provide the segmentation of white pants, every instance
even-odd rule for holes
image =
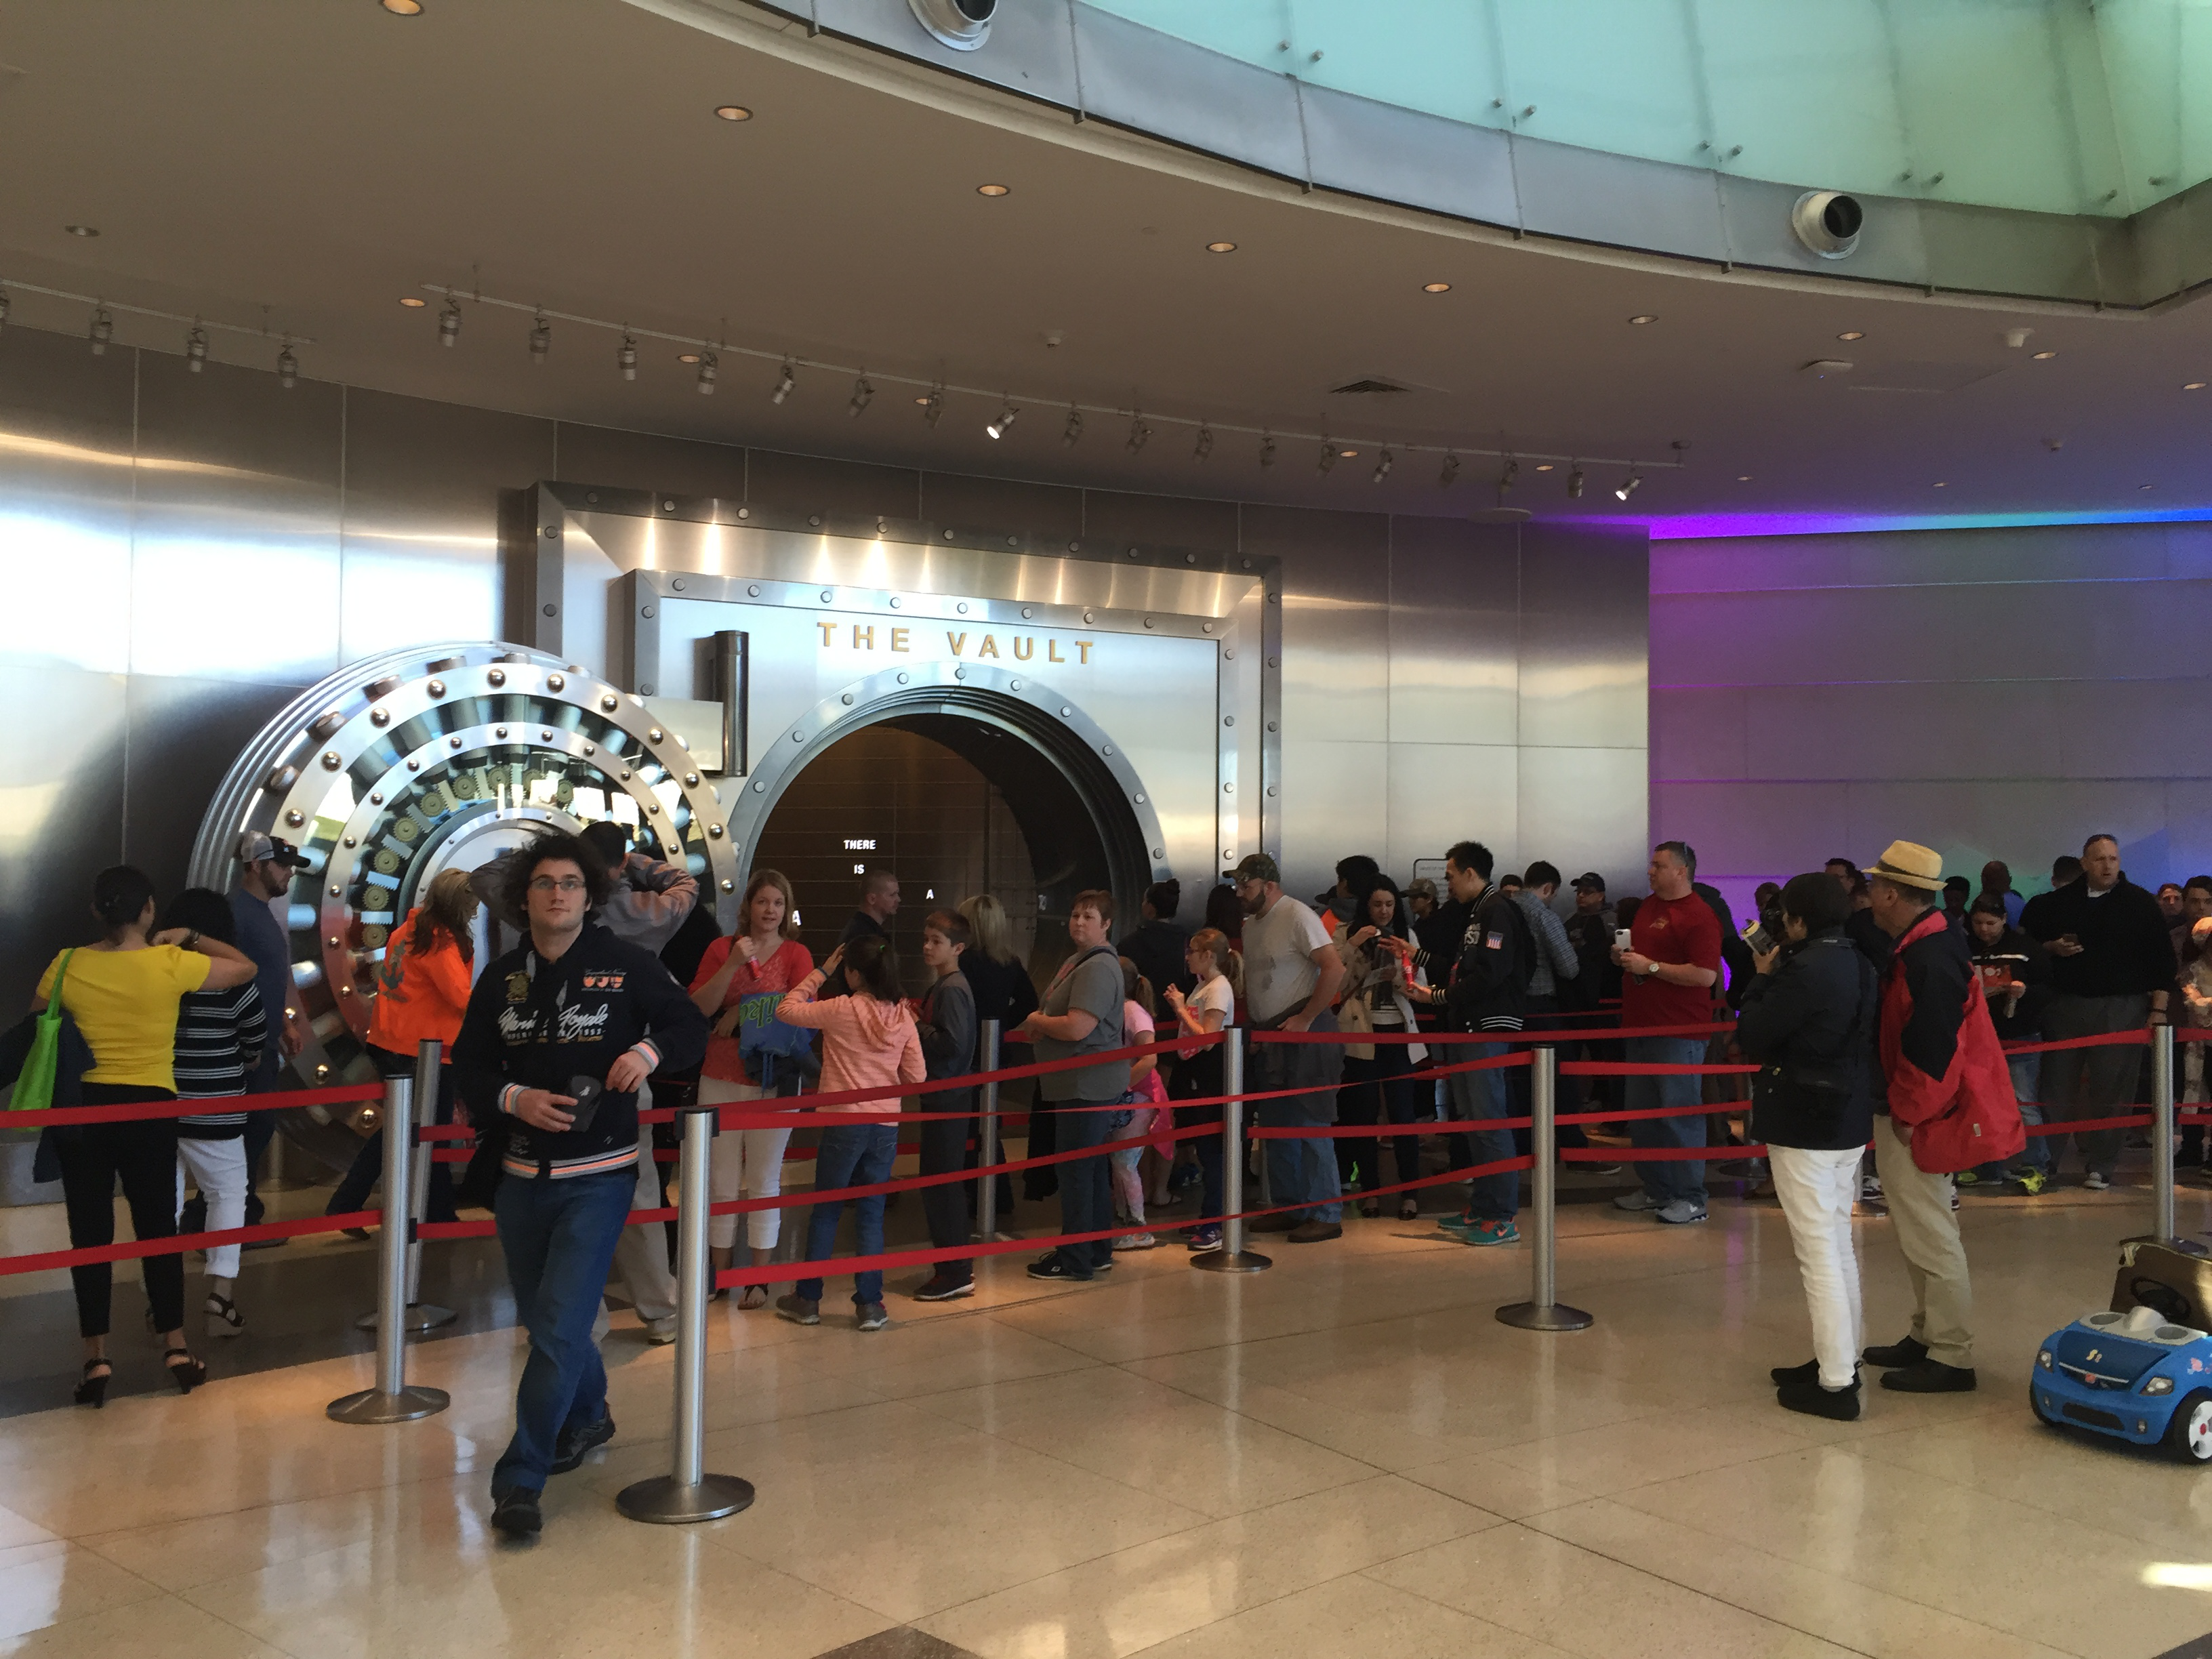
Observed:
[[[1771,1175],[1790,1230],[1807,1297],[1822,1386],[1844,1389],[1851,1386],[1863,1343],[1863,1318],[1859,1274],[1850,1224],[1862,1149],[1817,1150],[1771,1146],[1768,1155]]]
[[[717,1203],[780,1195],[784,1157],[791,1133],[789,1128],[722,1129],[711,1144],[710,1196]],[[780,1237],[781,1209],[769,1206],[744,1213],[748,1244],[754,1249],[773,1249]],[[696,1099],[702,1105],[756,1101],[764,1097],[757,1087],[702,1077]],[[734,1249],[738,1214],[723,1213],[711,1216],[708,1243],[715,1249]]]
[[[179,1138],[176,1192],[179,1214],[183,1209],[187,1174],[205,1200],[207,1231],[216,1231],[240,1228],[245,1224],[246,1164],[243,1136],[218,1139]],[[216,1247],[208,1254],[206,1269],[210,1277],[234,1279],[239,1274],[241,1245],[231,1243]]]
[[[609,1268],[608,1286],[622,1285],[640,1320],[649,1322],[673,1316],[678,1309],[677,1283],[667,1261],[664,1224],[648,1223],[625,1226],[622,1231]],[[662,1199],[651,1127],[641,1123],[639,1154],[632,1205],[638,1209],[661,1207]],[[652,1097],[649,1084],[640,1085],[637,1104],[641,1111],[651,1109]],[[605,1319],[604,1302],[599,1316]]]

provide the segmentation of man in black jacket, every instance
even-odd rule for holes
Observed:
[[[2149,1023],[2163,1023],[2177,971],[2167,923],[2152,894],[2124,878],[2117,838],[2100,833],[2085,843],[2078,878],[2029,903],[2022,928],[2045,946],[2051,957],[2052,994],[2042,1014],[2044,1036],[2050,1041],[2139,1029]],[[2051,1121],[2122,1115],[2133,1102],[2144,1048],[2134,1044],[2051,1050],[2042,1064],[2041,1092]],[[2085,1186],[2100,1190],[2109,1186],[2118,1160],[2122,1133],[2109,1128],[2075,1135],[2086,1166]]]
[[[1490,884],[1494,865],[1491,850],[1478,842],[1463,842],[1451,848],[1446,862],[1451,898],[1471,914],[1447,988],[1429,988],[1426,1001],[1444,1006],[1446,1027],[1455,1031],[1498,1033],[1500,1042],[1449,1045],[1443,1053],[1445,1065],[1503,1054],[1508,1050],[1503,1037],[1522,1030],[1534,942],[1518,904]],[[1468,1210],[1439,1226],[1472,1246],[1517,1243],[1519,1171],[1510,1170],[1471,1179]],[[1502,1069],[1452,1072],[1444,1079],[1452,1117],[1474,1122],[1510,1117],[1510,1097]],[[1512,1159],[1517,1152],[1510,1130],[1483,1130],[1453,1139],[1455,1156],[1468,1158],[1470,1165]]]
[[[2000,1042],[2034,1042],[2040,1038],[2042,1013],[2051,994],[2051,958],[2041,945],[2006,921],[2005,892],[1990,889],[1977,897],[1968,909],[1967,927],[1974,968]],[[1999,1160],[1955,1177],[1959,1185],[1976,1187],[2015,1180],[2029,1196],[2042,1193],[2052,1171],[2049,1139],[2031,1134],[2017,1164],[2009,1170]],[[2044,1123],[2039,1090],[2041,1052],[2007,1054],[2008,1067],[2024,1124],[2031,1129]]]
[[[635,1091],[655,1069],[689,1067],[704,1057],[708,1023],[652,953],[618,939],[589,917],[609,888],[602,864],[573,836],[547,836],[509,863],[508,906],[528,919],[528,938],[486,967],[473,991],[453,1054],[458,1094],[479,1123],[511,1120],[495,1216],[518,1311],[532,1347],[517,1393],[515,1434],[492,1473],[493,1524],[513,1537],[533,1536],[542,1527],[538,1498],[547,1476],[579,1467],[592,1448],[612,1438],[605,1371],[591,1334],[608,1269],[629,1209],[640,1143]],[[580,1103],[579,1091],[587,1083],[605,1091]]]

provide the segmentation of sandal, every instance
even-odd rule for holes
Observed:
[[[767,1286],[761,1285],[750,1285],[743,1287],[738,1295],[737,1305],[740,1310],[753,1310],[768,1305]]]
[[[83,1364],[82,1378],[73,1392],[75,1403],[103,1409],[106,1389],[112,1374],[110,1362],[101,1358],[87,1360]],[[93,1375],[96,1370],[100,1373],[97,1376]]]
[[[211,1291],[205,1297],[203,1310],[206,1321],[206,1333],[210,1337],[233,1338],[242,1335],[245,1328],[243,1316],[232,1299]]]
[[[164,1363],[180,1392],[187,1395],[208,1380],[206,1366],[183,1346],[165,1349]]]

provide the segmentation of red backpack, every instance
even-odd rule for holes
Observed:
[[[1940,910],[1925,917],[1899,940],[1882,991],[1880,1048],[1891,1115],[1897,1124],[1910,1129],[1913,1161],[1923,1172],[1952,1174],[2014,1156],[2025,1147],[2026,1136],[2007,1062],[1979,985],[1970,979],[1956,1048],[1945,1076],[1935,1079],[1902,1056],[1898,1036],[1912,1009],[1900,962],[1905,947],[1948,925]]]

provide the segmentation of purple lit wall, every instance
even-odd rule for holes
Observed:
[[[2129,876],[2148,885],[2212,867],[2212,524],[2131,523],[1680,538],[1677,526],[1654,525],[1650,556],[1651,836],[1686,838],[1741,915],[1757,882],[1817,868],[1831,855],[1869,863],[1893,837],[1920,841],[1942,851],[1948,872],[1976,878],[1985,859],[2004,858],[2023,892],[2046,887],[2051,859],[2100,830],[2120,836]]]

